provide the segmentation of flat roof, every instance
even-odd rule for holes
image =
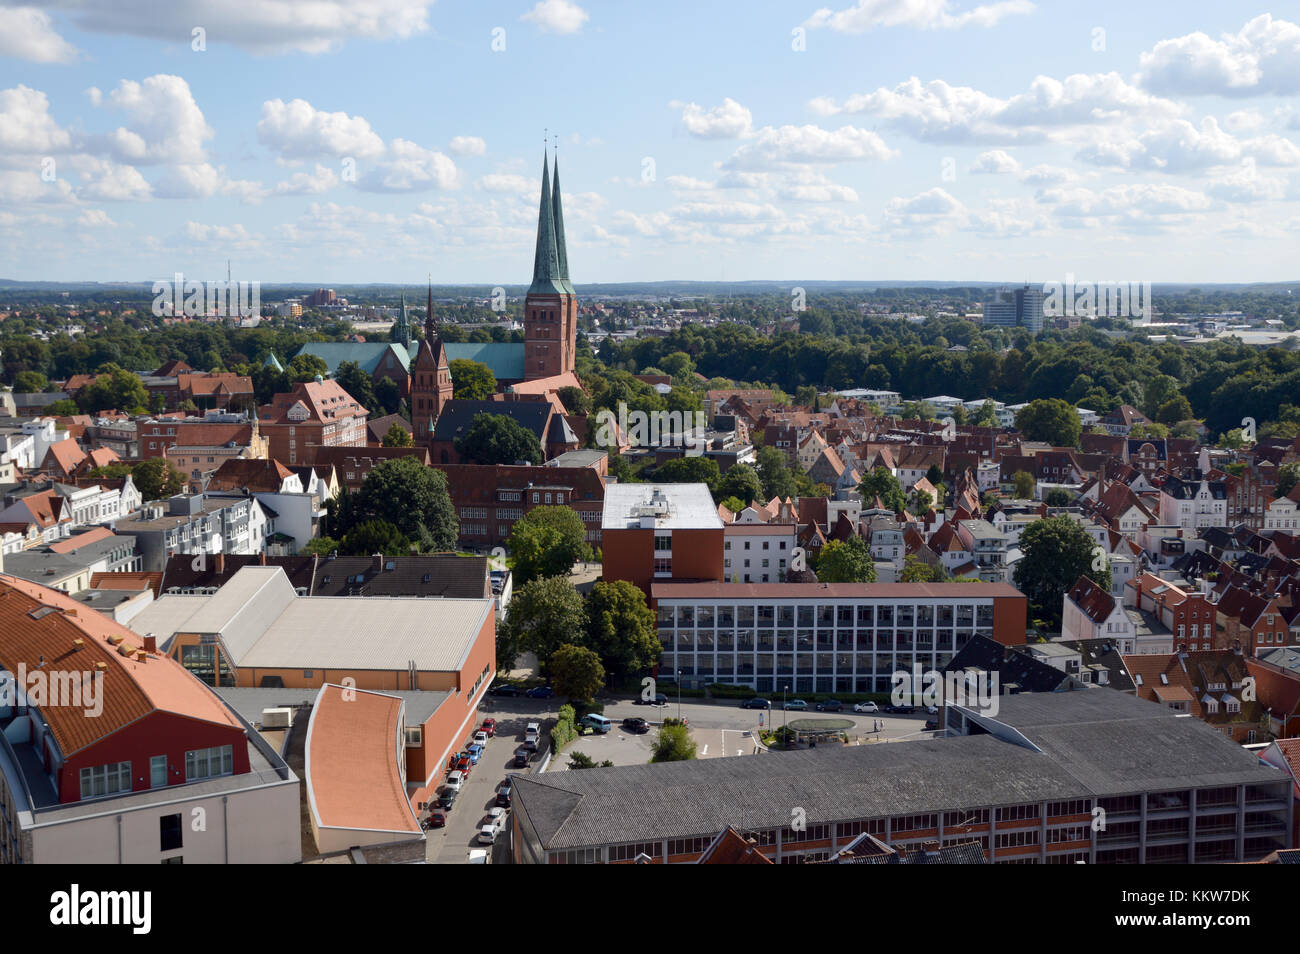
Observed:
[[[706,484],[700,483],[633,484],[613,483],[606,486],[602,524],[602,530],[640,529],[642,515],[655,516],[655,529],[723,529],[724,525]]]
[[[1000,583],[750,583],[700,582],[696,583],[658,583],[652,585],[652,595],[655,600],[719,599],[754,600],[790,599],[807,601],[821,599],[888,600],[911,599],[952,599],[1027,598],[1011,584]]]

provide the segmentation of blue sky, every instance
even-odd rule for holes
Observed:
[[[170,0],[62,0],[36,5],[0,0],[0,277],[27,280],[151,280],[168,276],[220,277],[230,257],[238,277],[269,282],[365,282],[524,283],[529,278],[544,127],[557,135],[573,276],[578,283],[680,279],[1037,280],[1261,281],[1295,279],[1300,210],[1300,4],[903,0],[760,0],[708,2],[605,0]]]

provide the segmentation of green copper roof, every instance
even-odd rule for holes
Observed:
[[[411,328],[404,293],[402,293],[401,300],[401,310],[393,331],[393,336],[395,343],[406,345],[410,343],[411,337]]]
[[[556,240],[557,259],[559,270],[559,277],[566,291],[570,294],[576,294],[570,280],[563,219],[557,155],[554,171],[553,191],[552,195],[553,207],[553,216]]]
[[[557,250],[553,203],[547,157],[544,153],[544,161],[533,279],[527,294],[556,295],[567,294],[566,284],[561,275]]]
[[[274,353],[270,353],[264,362],[264,366],[268,366],[279,373],[285,369],[283,367],[276,357]]]

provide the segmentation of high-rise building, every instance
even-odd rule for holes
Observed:
[[[573,371],[575,366],[577,321],[577,298],[569,277],[557,162],[552,181],[546,156],[544,161],[533,278],[525,299],[525,380],[550,377]]]
[[[1011,289],[1003,288],[995,292],[993,299],[984,303],[983,325],[999,327],[1023,327],[1035,334],[1042,332],[1044,317],[1044,296],[1041,289],[1026,284],[1021,288]]]

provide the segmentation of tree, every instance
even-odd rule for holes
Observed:
[[[312,555],[327,556],[339,549],[340,545],[339,541],[329,536],[320,536],[309,540],[302,550],[300,555]]]
[[[782,500],[799,495],[795,478],[791,471],[787,457],[779,449],[771,447],[762,447],[756,453],[756,470],[762,483],[762,496],[764,500],[770,500],[775,497]]]
[[[573,386],[566,386],[559,389],[557,394],[568,414],[583,416],[591,414],[594,406],[591,397],[581,388]]]
[[[318,376],[323,378],[329,376],[329,366],[327,362],[318,356],[309,354],[298,354],[291,360],[287,370],[291,383],[296,383],[312,381]]]
[[[74,400],[68,399],[62,399],[51,403],[46,407],[45,412],[46,416],[59,417],[63,417],[72,416],[80,413],[80,409]]]
[[[592,700],[605,683],[606,675],[598,655],[590,649],[563,642],[549,658],[548,669],[553,686],[558,693],[574,700]]]
[[[343,361],[339,365],[335,375],[335,382],[350,396],[373,413],[379,409],[379,404],[375,397],[372,378],[361,369],[358,363],[353,361]]]
[[[153,501],[181,493],[185,486],[185,477],[165,456],[144,460],[132,467],[131,476],[144,501]]]
[[[507,619],[499,630],[505,630],[508,643],[520,652],[534,652],[542,665],[546,666],[551,656],[562,643],[570,642],[586,629],[585,608],[581,597],[571,583],[564,577],[546,577],[532,580],[516,588],[509,604]]]
[[[28,370],[19,372],[15,376],[12,391],[16,393],[39,393],[44,391],[48,385],[48,380],[42,372]]]
[[[1012,480],[1014,487],[1014,496],[1019,499],[1023,499],[1030,500],[1034,498],[1036,486],[1036,481],[1033,475],[1024,471],[1018,471],[1013,474]]]
[[[868,545],[857,535],[846,541],[830,540],[822,549],[817,561],[816,572],[819,581],[825,583],[869,583],[877,581],[873,562]]]
[[[568,770],[579,770],[593,768],[598,766],[594,759],[579,751],[575,751],[571,753],[568,765]],[[610,760],[603,760],[598,767],[612,767],[615,764]]]
[[[1130,430],[1129,437],[1137,439],[1163,439],[1169,437],[1169,427],[1156,421],[1149,424],[1138,423],[1132,426]]]
[[[886,468],[880,465],[864,477],[858,487],[865,507],[874,506],[874,501],[878,496],[884,506],[896,513],[902,513],[906,508],[906,499],[900,481]]]
[[[658,467],[653,474],[654,480],[664,483],[705,483],[713,493],[720,482],[719,466],[714,459],[702,456],[673,458]]]
[[[345,535],[339,545],[339,549],[342,553],[353,556],[364,556],[379,554],[387,556],[406,555],[410,554],[410,542],[395,525],[384,519],[372,519],[360,523]]]
[[[666,762],[692,760],[696,758],[696,743],[691,737],[687,726],[679,724],[661,726],[652,750],[651,762]]]
[[[469,462],[485,465],[512,464],[522,461],[540,465],[545,459],[540,443],[534,434],[512,418],[502,414],[480,413],[475,415],[468,431],[462,436],[455,438],[454,446],[458,454]]]
[[[1066,490],[1062,488],[1054,488],[1048,492],[1044,499],[1047,506],[1057,508],[1070,506],[1073,500],[1072,495]]]
[[[1155,418],[1158,422],[1171,426],[1193,418],[1193,410],[1187,398],[1179,394],[1162,404],[1158,409]]]
[[[628,581],[596,582],[586,602],[587,623],[585,645],[597,653],[611,680],[648,671],[659,658],[662,648],[657,632],[655,614],[648,606],[643,591]]]
[[[110,409],[118,409],[131,414],[147,413],[149,395],[139,376],[114,364],[106,364],[94,381],[78,391],[75,400],[83,412],[93,412]]]
[[[1064,595],[1081,576],[1087,576],[1104,590],[1109,591],[1111,587],[1111,571],[1105,555],[1085,530],[1067,516],[1057,516],[1034,522],[1022,532],[1020,542],[1023,557],[1015,566],[1015,584],[1029,599],[1031,616],[1048,620],[1052,626],[1060,626]]]
[[[734,497],[742,501],[744,507],[763,494],[763,483],[756,470],[747,464],[737,463],[720,478],[715,496],[721,503],[721,498]]]
[[[577,560],[591,560],[591,549],[585,538],[587,529],[575,511],[563,506],[540,506],[531,510],[513,526],[507,542],[517,583],[544,577],[568,576]]]
[[[1275,492],[1276,497],[1286,497],[1300,480],[1300,462],[1291,462],[1282,465],[1278,470]]]
[[[913,554],[908,554],[904,560],[904,568],[900,577],[901,582],[909,583],[922,582],[938,582],[942,580],[944,575],[942,569],[937,566],[932,566]]]
[[[385,434],[381,443],[382,447],[412,447],[414,443],[411,435],[405,428],[397,424],[393,424]]]
[[[497,380],[488,365],[469,359],[453,359],[449,364],[453,385],[453,397],[457,399],[478,400],[488,400],[497,390]]]
[[[404,536],[425,551],[449,551],[455,549],[458,535],[458,521],[450,499],[445,473],[425,466],[414,455],[384,460],[370,471],[357,494],[355,503],[360,519],[380,519],[388,521]],[[331,523],[331,531],[337,533],[341,529]]]
[[[998,423],[995,403],[991,400],[986,400],[979,410],[975,414],[971,422],[973,426],[986,427],[996,427]]]
[[[388,414],[394,414],[398,412],[402,402],[400,387],[391,377],[384,375],[374,386],[374,392],[375,400],[383,411]]]
[[[1052,398],[1032,401],[1016,414],[1015,426],[1028,440],[1046,442],[1057,447],[1072,447],[1078,444],[1082,428],[1077,409],[1062,399]]]
[[[933,495],[927,490],[920,488],[913,489],[910,502],[910,509],[912,513],[923,514],[927,512],[934,506],[935,502]]]

